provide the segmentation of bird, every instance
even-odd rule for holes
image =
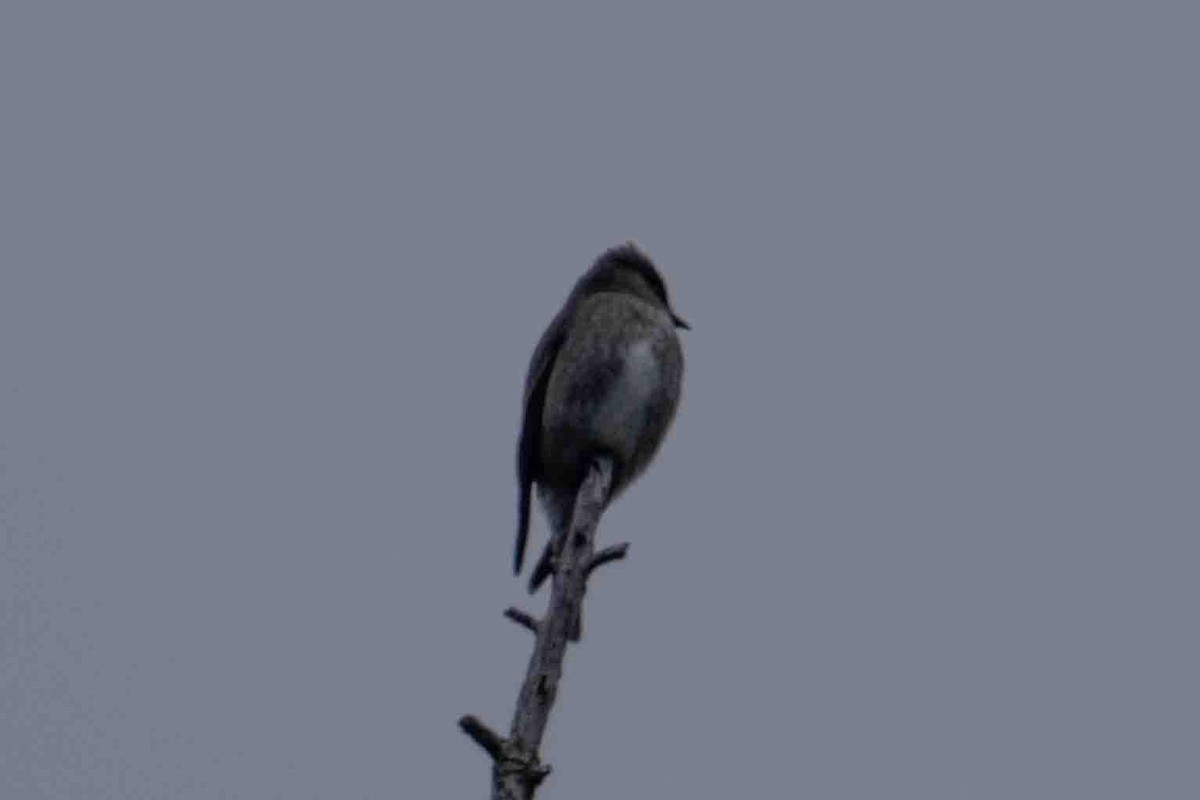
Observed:
[[[672,309],[664,280],[652,260],[632,241],[605,250],[575,284],[568,297],[539,340],[529,364],[523,392],[523,418],[517,446],[518,520],[513,566],[516,576],[521,573],[530,524],[531,496],[534,484],[552,535],[529,579],[529,593],[534,593],[555,568],[555,556],[570,527],[576,495],[594,460],[609,457],[614,471],[604,509],[643,472],[655,456],[675,416],[680,401],[684,364],[682,346],[676,329],[690,329],[690,325]]]

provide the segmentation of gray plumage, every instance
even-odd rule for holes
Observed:
[[[664,282],[650,259],[630,242],[604,252],[580,279],[541,338],[532,357],[525,384],[523,425],[518,445],[519,518],[514,559],[514,572],[521,571],[530,519],[531,486],[535,483],[553,535],[529,581],[533,592],[551,572],[554,543],[568,532],[576,493],[593,459],[603,455],[613,459],[614,474],[609,503],[650,464],[672,421],[679,401],[683,369],[682,347],[674,328],[689,326],[671,310]]]

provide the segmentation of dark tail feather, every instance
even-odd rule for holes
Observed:
[[[514,574],[519,575],[521,571],[526,547],[530,518],[530,510],[531,488],[526,482],[522,487],[519,497],[518,527],[515,545],[514,560]]]

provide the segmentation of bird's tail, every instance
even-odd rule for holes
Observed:
[[[528,482],[522,481],[519,495],[518,512],[518,524],[514,552],[514,575],[519,575],[522,567],[527,541],[530,518],[530,502],[531,488]]]

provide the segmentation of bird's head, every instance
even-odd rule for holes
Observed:
[[[599,292],[618,292],[632,295],[661,308],[669,314],[676,327],[690,329],[689,324],[671,309],[666,287],[662,277],[648,256],[634,242],[630,241],[606,251],[598,258],[592,267],[580,280],[574,293],[580,297]]]

